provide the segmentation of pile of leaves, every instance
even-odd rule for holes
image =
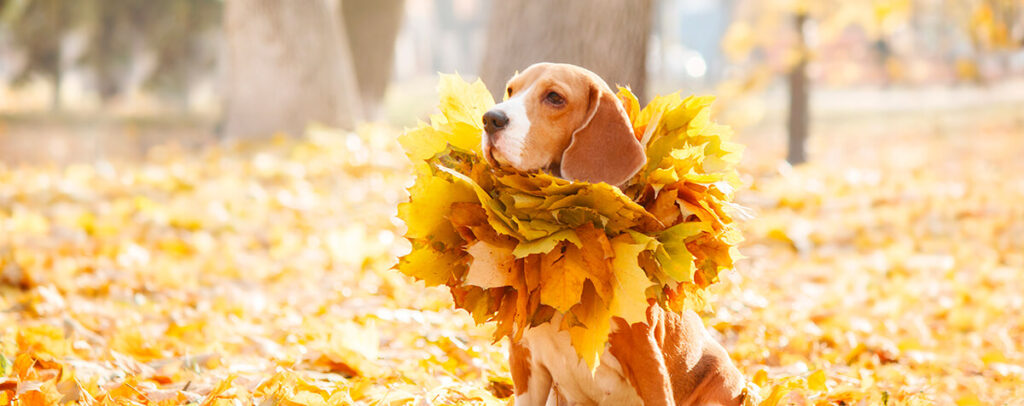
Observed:
[[[399,138],[416,169],[416,182],[409,190],[411,199],[399,207],[399,217],[407,223],[412,252],[401,258],[399,269],[431,286],[448,285],[457,306],[468,311],[478,323],[496,321],[495,341],[507,336],[518,339],[526,328],[551,321],[556,314],[579,356],[594,369],[607,341],[613,316],[631,323],[645,322],[649,299],[673,311],[705,307],[705,288],[718,281],[720,271],[731,269],[738,254],[734,246],[743,239],[733,222],[733,191],[740,181],[734,167],[740,157],[740,145],[730,142],[731,130],[709,121],[711,97],[658,96],[642,109],[631,91],[620,87],[618,95],[647,154],[648,164],[621,189],[604,183],[570,182],[542,172],[520,173],[491,167],[481,157],[482,114],[494,104],[481,80],[471,84],[455,76],[441,76],[439,114]]]
[[[508,404],[511,394],[506,339],[492,344],[494,323],[478,325],[467,312],[455,309],[447,286],[428,288],[392,269],[397,257],[410,251],[400,222],[393,218],[414,172],[390,128],[366,128],[354,133],[316,129],[301,137],[190,152],[162,146],[138,162],[101,162],[60,167],[50,165],[0,166],[0,405],[337,404]],[[927,125],[869,119],[845,129],[822,121],[810,146],[814,162],[797,168],[780,167],[783,140],[749,130],[738,136],[749,151],[739,168],[744,185],[735,201],[756,211],[756,218],[738,223],[746,239],[739,247],[747,257],[708,288],[712,313],[703,314],[710,333],[723,344],[744,375],[759,386],[763,405],[1016,405],[1024,398],[1024,228],[1024,139],[1019,122],[972,114],[952,130],[950,113]]]
[[[225,145],[194,152],[168,146],[155,149],[142,162],[104,162],[57,167],[44,165],[7,169],[0,164],[0,356],[0,405],[107,404],[346,404],[369,401],[380,404],[493,402],[509,388],[503,354],[475,342],[486,342],[490,334],[453,310],[447,293],[424,290],[391,269],[397,255],[408,250],[392,218],[410,171],[391,129],[367,126],[354,134],[315,127],[300,139],[279,138],[250,145]]]

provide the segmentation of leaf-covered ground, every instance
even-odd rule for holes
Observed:
[[[453,309],[445,290],[424,288],[390,268],[407,247],[393,214],[412,173],[389,130],[368,127],[355,135],[313,130],[306,138],[185,153],[158,148],[142,163],[55,167],[39,166],[0,169],[0,404],[107,403],[114,404],[394,404],[507,403],[511,388],[505,357],[506,343],[490,344],[490,326],[474,326],[468,314]],[[1018,131],[982,127],[958,136],[916,132],[870,136],[846,136],[819,142],[818,163],[790,169],[751,149],[741,168],[748,186],[738,197],[758,215],[744,224],[746,260],[718,286],[713,312],[705,319],[747,376],[760,385],[766,404],[1021,404],[1024,400],[1024,139]]]

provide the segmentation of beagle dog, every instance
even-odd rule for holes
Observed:
[[[561,316],[557,315],[549,322],[527,329],[520,340],[511,343],[510,362],[517,405],[572,404],[589,405],[739,405],[743,401],[745,381],[725,350],[706,330],[701,319],[692,311],[677,313],[665,310],[652,302],[647,309],[647,322],[628,325],[621,317],[612,319],[612,332],[597,369],[592,371],[571,346],[569,333],[558,328]],[[539,63],[514,76],[507,84],[505,100],[484,114],[483,154],[491,165],[526,171],[544,170],[568,180],[606,183],[619,186],[631,179],[646,163],[645,150],[635,136],[625,110],[606,83],[594,73],[577,66],[565,64]]]

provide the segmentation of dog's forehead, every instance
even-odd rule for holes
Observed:
[[[509,87],[523,88],[528,87],[535,83],[542,81],[547,81],[560,83],[571,86],[581,85],[585,85],[594,80],[594,74],[586,69],[573,65],[565,64],[543,63],[538,63],[531,66],[511,78],[508,83]]]

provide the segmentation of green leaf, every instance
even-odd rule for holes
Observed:
[[[559,242],[566,241],[570,242],[577,246],[582,245],[581,241],[574,230],[563,230],[543,238],[530,241],[524,241],[519,243],[513,251],[513,255],[517,258],[523,258],[532,254],[541,254],[551,252]]]
[[[662,245],[655,254],[665,273],[676,282],[688,282],[693,281],[693,275],[695,268],[692,255],[686,246],[685,240],[702,232],[711,232],[711,226],[705,222],[684,222],[663,231],[657,235],[657,239]]]
[[[13,364],[7,357],[0,353],[0,377],[5,377],[9,375],[12,371]]]

